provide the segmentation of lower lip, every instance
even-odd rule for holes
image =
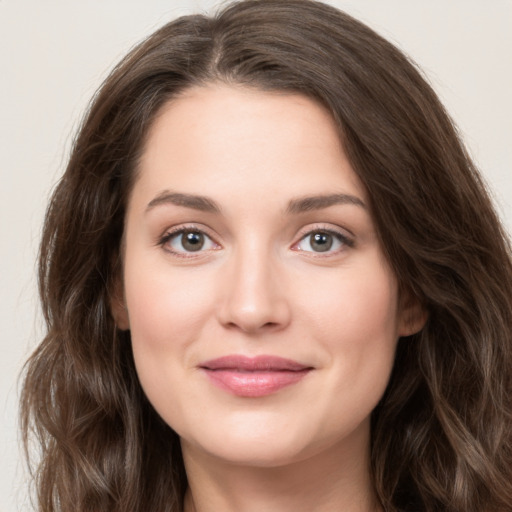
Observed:
[[[263,397],[274,393],[301,380],[309,373],[310,369],[306,369],[298,371],[279,370],[273,371],[240,371],[228,369],[224,370],[213,370],[203,369],[213,384],[224,390],[241,397]]]

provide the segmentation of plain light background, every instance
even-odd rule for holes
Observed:
[[[112,67],[133,45],[167,21],[183,14],[209,10],[220,3],[213,0],[94,0],[87,2],[76,0],[0,0],[0,234],[1,238],[0,315],[0,512],[30,510],[24,465],[20,456],[17,426],[18,376],[24,361],[44,332],[38,308],[35,272],[35,261],[43,216],[49,193],[64,168],[73,134],[91,96]],[[512,0],[334,0],[330,2],[365,22],[396,44],[420,65],[458,125],[462,135],[489,185],[506,226],[512,233],[512,177],[509,172],[512,156]]]

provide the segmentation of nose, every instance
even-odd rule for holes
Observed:
[[[238,251],[230,259],[229,266],[223,276],[221,300],[218,306],[218,317],[221,324],[225,327],[235,329],[252,334],[279,330],[284,328],[289,324],[291,317],[290,305],[286,294],[283,276],[276,264],[265,250],[248,249]]]

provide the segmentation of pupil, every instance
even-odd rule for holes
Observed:
[[[203,234],[196,232],[186,232],[183,236],[182,244],[184,248],[188,251],[198,251],[203,247],[204,243],[204,238]]]
[[[325,233],[316,233],[310,236],[310,241],[311,247],[317,252],[324,252],[329,250],[332,246],[333,242],[332,235]]]

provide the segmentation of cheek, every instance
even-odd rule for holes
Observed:
[[[302,330],[309,338],[314,338],[325,354],[328,367],[331,371],[325,389],[324,397],[344,397],[344,401],[336,398],[333,402],[338,409],[334,415],[341,418],[348,408],[345,398],[351,402],[351,406],[369,412],[379,401],[387,385],[393,364],[398,336],[398,315],[397,310],[398,296],[396,280],[384,264],[380,263],[357,268],[343,269],[337,275],[315,280],[315,287],[309,287],[309,295],[304,290],[296,292],[303,297],[299,316],[302,320]]]
[[[160,262],[142,265],[139,258],[127,258],[125,262],[125,293],[128,312],[134,361],[141,386],[151,403],[168,424],[179,427],[181,423],[176,424],[176,418],[188,417],[185,409],[192,399],[183,387],[183,382],[190,377],[190,371],[193,366],[192,355],[195,344],[209,327],[213,302],[212,282],[199,276],[183,278],[183,273],[169,271],[169,267]]]
[[[385,264],[378,260],[370,264],[338,269],[330,273],[319,273],[307,282],[297,279],[294,293],[297,298],[300,310],[299,318],[307,318],[306,323],[313,325],[320,338],[330,339],[337,338],[342,345],[346,339],[359,340],[357,346],[376,342],[377,339],[393,339],[397,337],[398,297],[396,280]]]
[[[209,326],[214,299],[211,281],[204,276],[184,276],[183,272],[170,270],[165,260],[144,262],[134,256],[125,260],[125,292],[131,335],[133,354],[138,375],[142,386],[153,405],[162,413],[172,409],[172,415],[177,414],[176,407],[180,406],[173,393],[180,388],[182,383],[193,363],[191,356],[196,342],[202,338],[204,332]]]
[[[207,280],[185,278],[178,272],[170,272],[168,268],[161,268],[157,265],[150,266],[148,270],[133,269],[127,264],[125,272],[125,293],[129,317],[130,329],[135,342],[167,346],[174,340],[183,339],[183,334],[187,333],[189,337],[193,337],[205,314],[211,307],[211,290]]]

